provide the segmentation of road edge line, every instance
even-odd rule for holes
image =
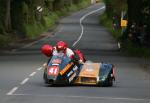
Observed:
[[[101,8],[94,10],[86,14],[80,18],[80,23],[81,31],[80,35],[77,40],[73,43],[72,47],[74,47],[81,39],[84,33],[84,27],[82,23],[83,20],[90,15],[103,9],[105,9],[105,6],[102,6]]]

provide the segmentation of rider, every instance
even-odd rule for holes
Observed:
[[[60,52],[64,53],[65,54],[72,59],[74,59],[77,55],[79,59],[80,64],[81,63],[85,62],[85,59],[83,55],[80,51],[81,50],[76,50],[74,51],[69,48],[68,48],[67,44],[63,41],[58,41],[56,45],[56,46],[53,47],[47,44],[43,46],[42,47],[41,49],[42,53],[49,57],[51,57],[51,56],[56,54]]]

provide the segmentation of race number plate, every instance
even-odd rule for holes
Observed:
[[[57,66],[52,66],[48,68],[48,75],[50,75],[54,76],[58,75],[59,69]]]

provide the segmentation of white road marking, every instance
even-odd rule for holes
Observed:
[[[52,95],[38,94],[14,94],[12,95],[21,96],[43,96],[47,97],[45,96],[50,97],[63,98],[77,98],[86,99],[84,98],[89,99],[98,99],[111,100],[121,100],[134,101],[148,101],[149,99],[144,98],[146,99],[142,98],[133,98],[119,97],[105,97],[91,96],[79,96],[73,95],[75,96],[65,95]]]
[[[35,75],[37,73],[35,72],[31,73],[29,76],[31,77]]]
[[[88,16],[92,14],[101,10],[105,8],[105,6],[102,7],[96,10],[90,12],[81,17],[80,20],[81,33],[78,39],[76,39],[78,40],[74,42],[72,46],[73,47],[80,41],[83,35],[84,31],[84,27],[82,23],[83,20]]]
[[[20,87],[14,87],[13,89],[9,91],[6,95],[13,95],[13,93]],[[25,78],[20,84],[20,85],[24,85],[30,78]],[[34,76],[37,72],[34,72],[29,75],[30,77]],[[43,68],[42,67],[39,68],[35,69],[39,71]],[[1,90],[0,89],[0,91],[1,91]]]
[[[39,71],[43,69],[43,67],[41,67],[37,69]]]
[[[15,87],[5,95],[13,95],[13,94],[18,88],[19,87]]]
[[[19,84],[23,85],[30,79],[28,78],[26,78]]]

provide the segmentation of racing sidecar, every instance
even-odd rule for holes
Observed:
[[[59,53],[57,54],[52,56],[49,60],[46,67],[45,68],[43,76],[45,83],[51,85],[56,84],[73,85],[90,85],[107,86],[112,86],[113,84],[114,79],[115,81],[115,76],[114,72],[115,66],[111,64],[102,63],[98,63],[86,62],[83,64],[79,64],[77,60],[72,60],[63,53]]]
[[[76,60],[72,60],[63,53],[59,53],[54,55],[52,55],[53,47],[47,44],[46,44],[42,46],[41,50],[43,54],[50,58],[46,64],[44,71],[43,78],[46,84],[50,84],[51,85],[56,84],[77,85],[90,85],[107,86],[112,86],[115,79],[115,67],[113,64],[103,63],[96,63],[88,62],[88,61],[84,63],[83,64],[79,63],[77,58],[74,59]]]
[[[74,84],[83,85],[91,85],[106,86],[113,86],[113,81],[115,80],[115,76],[114,72],[115,66],[111,64],[102,63],[98,63],[86,62],[82,67],[82,68],[77,78],[74,83]]]

